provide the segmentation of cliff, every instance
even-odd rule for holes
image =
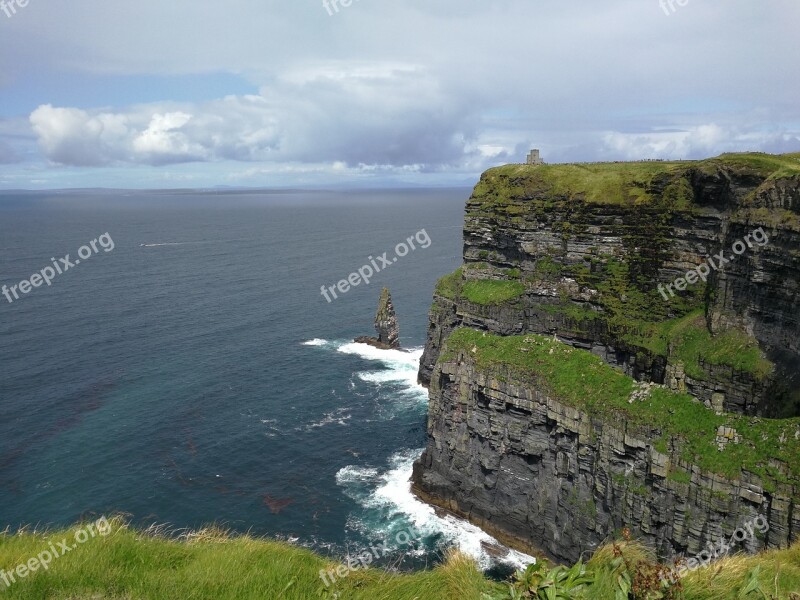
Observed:
[[[443,340],[457,327],[466,326],[504,335],[531,333],[553,334],[566,343],[592,351],[638,380],[666,384],[678,391],[687,391],[713,409],[768,416],[800,416],[800,159],[795,155],[727,155],[706,161],[671,163],[656,162],[582,165],[510,166],[493,169],[483,175],[466,207],[463,267],[440,282],[435,294],[419,380],[427,384]],[[703,280],[678,291],[673,282],[704,264],[709,272]],[[720,264],[719,252],[727,262],[718,269],[708,266],[708,259]]]
[[[751,548],[784,546],[800,532],[798,470],[800,419],[800,398],[800,155],[745,154],[700,161],[499,167],[483,175],[467,205],[464,232],[464,265],[437,285],[419,378],[430,387],[429,443],[413,474],[414,489],[424,499],[459,513],[510,542],[569,561],[600,544],[621,527],[628,527],[663,557],[697,550],[757,514],[770,519],[768,536],[750,542]]]

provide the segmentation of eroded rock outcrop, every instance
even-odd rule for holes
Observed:
[[[363,336],[355,339],[355,342],[368,344],[381,349],[400,349],[399,336],[399,327],[395,311],[388,288],[383,288],[379,302],[378,308],[375,319],[375,327],[377,334],[377,338],[373,337]]]

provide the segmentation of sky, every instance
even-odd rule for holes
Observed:
[[[204,0],[0,0],[0,189],[275,187],[384,187],[471,185],[487,167],[523,160],[530,148],[540,148],[545,162],[703,158],[730,151],[800,152],[800,3],[796,0],[455,0],[227,0],[223,3]]]

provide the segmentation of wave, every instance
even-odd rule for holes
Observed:
[[[402,529],[405,522],[421,533],[426,540],[438,540],[439,545],[447,547],[453,546],[475,559],[481,568],[486,570],[500,562],[518,569],[535,562],[536,558],[506,547],[493,537],[467,521],[448,515],[439,515],[434,507],[419,500],[411,491],[410,481],[414,462],[421,454],[423,450],[406,450],[397,453],[390,458],[389,468],[381,474],[374,468],[349,465],[340,470],[336,477],[337,484],[344,488],[346,493],[361,504],[367,514],[357,519],[350,519],[350,524],[356,527],[364,527],[391,537],[392,532]]]
[[[337,424],[341,426],[348,426],[347,422],[352,418],[352,414],[344,414],[351,409],[347,408],[340,408],[332,412],[326,413],[320,421],[308,424],[302,429],[305,431],[309,431],[332,424]]]
[[[407,351],[401,350],[382,350],[366,344],[340,340],[333,341],[317,338],[302,342],[302,345],[335,351],[344,354],[357,356],[363,359],[380,363],[383,368],[379,370],[359,371],[354,374],[357,379],[367,383],[380,385],[387,384],[394,384],[392,394],[402,394],[406,399],[410,399],[416,404],[427,404],[427,389],[417,382],[419,363],[423,352],[423,348],[412,348]],[[351,390],[356,387],[351,384]]]
[[[346,495],[362,507],[350,514],[347,520],[347,528],[360,533],[368,538],[378,537],[384,541],[394,540],[398,533],[412,527],[420,533],[424,541],[413,547],[395,548],[408,554],[423,555],[433,550],[455,547],[476,560],[482,569],[488,569],[500,563],[520,568],[535,562],[535,558],[508,548],[491,536],[470,523],[450,515],[439,515],[434,508],[418,499],[411,491],[410,481],[414,462],[423,452],[417,449],[399,451],[391,456],[388,465],[380,469],[372,465],[348,465],[336,472],[336,482]],[[302,344],[322,350],[357,356],[365,360],[379,363],[382,368],[371,370],[359,370],[354,373],[355,380],[381,389],[381,397],[387,399],[389,418],[393,416],[392,411],[419,410],[427,401],[427,390],[416,381],[423,348],[415,348],[408,351],[378,349],[370,345],[340,340],[332,341],[316,338]]]
[[[412,396],[423,403],[427,403],[427,389],[417,382],[420,359],[423,352],[423,348],[415,348],[408,351],[378,349],[366,344],[352,342],[341,345],[337,348],[337,352],[358,356],[364,359],[382,363],[386,370],[377,371],[357,372],[357,377],[365,382],[379,384],[393,383],[401,386],[401,392],[408,396]]]
[[[141,243],[139,247],[145,247],[149,248],[154,247],[171,246],[194,245],[200,244],[219,243],[227,243],[226,240],[215,241],[217,240],[208,240],[206,241],[199,241],[177,242],[151,243]]]

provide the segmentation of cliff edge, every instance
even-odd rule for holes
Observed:
[[[665,557],[693,551],[757,514],[770,518],[770,531],[749,549],[784,546],[800,532],[798,471],[800,411],[800,155],[730,154],[703,161],[619,163],[498,167],[483,174],[466,206],[463,267],[437,284],[419,379],[430,386],[429,444],[414,470],[414,488],[421,497],[462,515],[510,541],[570,562],[608,538],[617,528],[628,527]]]

